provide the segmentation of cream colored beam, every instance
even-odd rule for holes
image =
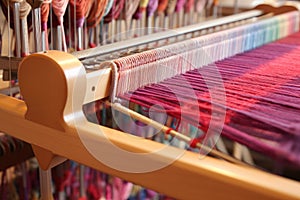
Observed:
[[[86,92],[84,100],[85,105],[87,103],[93,102],[93,101],[105,98],[109,96],[111,80],[111,68],[104,68],[106,69],[97,70],[86,74],[87,83],[86,86]]]

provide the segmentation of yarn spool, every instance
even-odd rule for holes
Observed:
[[[105,17],[108,15],[112,8],[114,4],[114,0],[108,0],[107,7],[106,5],[105,11],[103,15],[103,18],[101,19],[100,30],[100,39],[101,41],[99,42],[103,43],[104,39],[104,37],[105,39],[107,35],[107,31],[105,31],[104,22]]]
[[[157,0],[149,0],[149,1],[146,11],[146,15],[147,19],[146,23],[148,24],[146,24],[147,30],[147,34],[151,34],[153,29],[152,27],[156,25],[153,23],[155,11],[157,10],[159,1]]]
[[[125,27],[126,35],[126,39],[129,39],[131,37],[129,32],[132,26],[131,20],[133,15],[137,9],[139,5],[140,1],[141,0],[128,0],[124,2],[126,3],[125,4],[121,17],[122,20],[125,20]],[[117,33],[120,33],[121,31],[121,21],[120,20],[117,27],[119,29]]]
[[[169,0],[159,0],[157,9],[157,13],[164,13],[168,5]]]
[[[184,8],[184,25],[186,26],[190,24],[193,24],[194,22],[194,8],[195,0],[187,0],[185,5]]]
[[[81,27],[82,27],[85,19],[85,6],[87,2],[84,0],[70,0],[69,3],[71,12],[71,16],[73,16],[75,17],[76,25],[75,23],[76,28]]]
[[[108,14],[113,6],[114,2],[114,0],[108,0],[107,4],[105,8],[105,10],[103,16],[104,17]]]
[[[156,32],[160,29],[158,28],[163,28],[164,26],[164,24],[165,14],[164,14],[168,5],[169,0],[159,0],[156,14],[155,25],[155,32]]]
[[[143,35],[145,31],[141,29],[143,28],[141,27],[145,27],[146,14],[145,10],[146,11],[149,1],[150,0],[141,0],[139,5],[132,17],[136,23],[135,30],[135,36],[139,36]]]
[[[91,9],[86,19],[87,23],[87,27],[89,30],[89,47],[95,47],[99,42],[99,27],[96,26],[99,24],[102,19],[105,13],[105,12],[108,2],[107,0],[96,0],[92,3],[91,8]]]
[[[32,9],[32,18],[33,24],[34,42],[34,48],[35,46],[34,52],[38,52],[42,50],[41,39],[42,39],[41,32],[41,5],[43,4],[43,0],[37,0],[39,1],[31,0],[26,0],[29,5],[30,3],[30,5]]]
[[[47,25],[48,21],[50,8],[50,4],[52,1],[53,0],[49,0],[47,1],[45,0],[41,6],[41,20],[42,42],[42,51],[48,50],[49,49],[48,38],[48,29]]]
[[[71,16],[75,16],[75,20],[76,24],[73,26],[76,27],[76,34],[77,34],[74,38],[78,40],[75,42],[75,48],[78,50],[82,50],[83,48],[83,26],[85,18],[85,12],[88,10],[86,5],[87,5],[88,2],[85,0],[71,0],[69,1],[71,12]]]
[[[9,3],[10,4],[12,5],[13,21],[11,21],[10,26],[13,27],[15,35],[16,42],[15,45],[15,51],[16,57],[21,57],[21,40],[20,23],[20,3],[23,1],[21,0],[10,0]],[[7,11],[8,6],[5,2],[7,1],[2,2],[3,7],[7,7],[3,9],[7,13],[6,15],[8,18]]]
[[[66,11],[66,9],[68,5],[69,1],[67,0],[52,0],[53,11],[55,15],[57,18],[59,25],[63,25],[64,19],[63,21],[63,17]]]
[[[174,26],[174,14],[177,3],[177,0],[169,0],[168,3],[167,7],[165,11],[164,28],[166,29],[173,28]]]
[[[218,15],[219,5],[219,0],[214,0],[213,3],[213,16],[215,19]]]
[[[149,17],[153,16],[158,7],[159,0],[149,0],[149,1],[146,12],[147,13],[147,17]]]
[[[216,11],[216,6],[218,3],[218,1],[212,0],[206,0],[205,3],[206,16],[212,16],[217,13],[215,13]]]
[[[86,1],[85,5],[83,9],[84,9],[84,18],[85,18],[83,30],[83,40],[84,48],[87,49],[88,47],[90,37],[89,32],[88,24],[87,23],[87,19],[90,14],[91,11],[93,7],[93,3],[96,1],[94,0],[90,1]],[[93,35],[92,36],[93,38]]]
[[[20,25],[22,33],[21,42],[21,47],[22,53],[21,51],[21,56],[24,57],[28,55],[29,55],[29,41],[28,30],[27,17],[29,14],[31,10],[31,7],[29,3],[28,3],[24,0],[25,1],[21,1],[20,6],[20,19],[21,23]]]
[[[175,12],[179,12],[183,9],[186,2],[186,0],[177,0],[177,2],[175,8]]]
[[[11,6],[8,6],[9,2],[7,1],[0,1],[0,6],[3,14],[5,18],[8,25],[8,26],[4,23],[3,22],[1,29],[2,27],[0,34],[0,55],[2,55],[2,53],[5,48],[2,41],[4,40],[3,35],[5,31],[5,29],[9,28],[13,29],[14,27],[13,20],[13,12],[11,8]],[[12,52],[11,49],[11,45],[7,45],[8,48],[7,49],[8,55],[10,56]]]
[[[113,4],[108,14],[105,16],[104,21],[105,23],[109,23],[113,21],[114,20],[118,19],[118,18],[120,15],[122,10],[123,10],[125,2],[125,0],[118,0],[120,1],[114,0]]]
[[[66,40],[65,35],[64,26],[64,22],[63,17],[66,11],[67,6],[69,2],[69,0],[52,0],[52,8],[58,22],[58,24],[56,27],[56,39],[55,48],[58,50],[62,50],[66,52],[67,50]],[[50,42],[55,42],[53,41],[52,41]]]
[[[166,16],[172,15],[174,12],[177,4],[177,0],[169,0],[167,6],[166,10],[165,11]]]
[[[133,19],[139,20],[142,19],[143,15],[144,11],[145,12],[149,2],[149,0],[141,0],[139,5],[133,16]]]
[[[208,0],[196,0],[195,3],[195,11],[197,19],[197,21],[200,21],[203,16],[204,18],[205,14],[205,6],[210,3],[206,1]]]
[[[7,1],[2,1],[4,0],[0,1],[0,4],[2,12],[6,20],[9,23],[9,27],[12,29],[14,29],[14,20],[13,20],[14,18],[13,5],[10,5],[9,7],[9,2]],[[8,13],[10,13],[10,16],[8,16]],[[9,12],[8,10],[9,8]]]
[[[126,2],[125,0],[125,5],[123,10],[121,18],[125,20],[131,20],[131,19],[133,15],[137,9],[140,3],[140,0],[127,0]]]
[[[110,42],[114,42],[115,40],[115,36],[116,32],[115,27],[115,20],[118,19],[125,5],[125,0],[119,0],[121,1],[114,0],[112,7],[110,11],[104,18],[105,28],[106,30],[104,31],[103,44],[107,43],[106,42],[106,38],[107,36],[110,40]],[[110,31],[109,31],[111,35],[109,37],[107,34],[109,27],[110,25]]]
[[[187,0],[185,6],[184,5],[185,13],[189,13],[193,11],[195,2],[195,0]]]
[[[87,27],[90,28],[97,26],[100,22],[105,13],[106,8],[108,3],[108,0],[96,0],[92,3],[91,8],[91,9],[86,19],[87,23]]]
[[[175,27],[179,27],[183,26],[183,18],[184,20],[183,14],[184,6],[186,2],[186,0],[177,0],[177,2],[175,8],[175,12],[174,16],[175,14],[174,18],[176,21],[177,22],[173,23],[173,27],[172,27],[173,29],[175,25]]]

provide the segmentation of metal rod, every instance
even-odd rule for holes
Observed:
[[[46,42],[46,31],[42,31],[41,34],[41,38],[42,42],[41,47],[41,51],[45,51],[47,49]]]
[[[78,44],[76,45],[78,45],[76,50],[79,51],[81,51],[83,48],[83,31],[82,27],[77,27],[77,32]]]
[[[39,7],[32,10],[32,12],[33,25],[34,41],[35,48],[35,52],[37,52],[41,51],[41,12],[40,14],[41,10]]]
[[[62,51],[63,50],[62,43],[62,36],[63,38],[62,34],[62,30],[61,32],[62,27],[59,25],[57,26],[55,32],[56,30],[56,45],[55,43],[56,47],[56,50]]]
[[[53,24],[53,13],[52,2],[50,5],[50,16],[49,14],[50,18],[50,31],[51,29],[50,34],[51,39],[50,37],[51,40],[50,47],[51,50],[55,49],[54,48],[54,35],[53,31],[54,33]]]
[[[72,30],[71,32],[72,28],[72,24],[71,19],[72,19],[71,14],[71,8],[69,5],[67,9],[68,9],[68,27],[69,33],[68,31],[69,36],[70,40],[69,38],[69,42],[68,44],[70,49],[73,48],[72,44],[73,46],[72,39],[73,39],[72,36]]]
[[[45,171],[40,168],[39,170],[40,180],[40,184],[41,192],[40,190],[41,195],[40,199],[43,200],[53,200],[52,190],[51,181],[51,169]]]
[[[152,34],[153,33],[152,29],[153,31],[153,18],[154,20],[153,16],[149,16],[148,18],[147,16],[146,27],[146,33],[145,31],[146,35],[148,34]]]
[[[18,3],[13,3],[13,7],[14,21],[15,34],[16,40],[16,57],[21,57],[21,43],[20,26],[20,18],[19,14],[20,10],[20,4]]]
[[[107,54],[120,50],[122,50],[154,42],[186,34],[221,25],[225,24],[258,16],[264,13],[262,11],[258,10],[250,11],[225,17],[218,19],[211,20],[196,24],[185,27],[178,28],[174,30],[169,30],[162,32],[156,33],[149,35],[122,41],[110,44],[107,45],[85,50],[78,52],[74,52],[73,55],[77,57],[79,60],[83,60],[89,58],[100,55]]]
[[[22,35],[21,46],[22,52],[21,56],[23,57],[29,55],[29,42],[28,29],[27,20],[28,19],[24,18],[22,19],[21,20],[21,26],[20,26],[22,31]]]
[[[239,9],[238,4],[239,6],[239,4],[238,0],[235,0],[234,3],[234,12],[235,14],[238,13]]]

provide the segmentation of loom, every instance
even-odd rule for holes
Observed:
[[[131,57],[126,56],[112,60],[107,59],[109,54],[126,50],[158,43],[164,40],[172,41],[176,43],[160,47],[156,57],[144,57],[150,50],[141,54],[141,59],[137,66],[149,65],[152,69],[158,66],[154,64],[160,60],[168,60],[178,55],[187,56],[189,51],[201,57],[202,62],[199,67],[204,66],[219,60],[247,51],[276,40],[298,31],[299,27],[299,12],[290,7],[273,8],[268,6],[262,6],[254,10],[177,29],[173,31],[161,32],[86,50],[75,52],[71,54],[58,51],[46,51],[30,55],[23,59],[9,59],[11,70],[18,70],[21,91],[24,101],[1,95],[0,100],[0,109],[1,131],[31,144],[42,170],[48,170],[67,159],[70,159],[104,172],[144,186],[178,199],[184,199],[188,197],[192,199],[204,198],[215,199],[223,198],[228,199],[300,199],[300,184],[295,181],[268,173],[250,166],[239,163],[234,163],[207,156],[200,159],[199,154],[130,135],[120,131],[88,122],[82,111],[82,105],[100,99],[109,98],[112,106],[116,109],[138,118],[135,113],[119,105],[118,95],[125,93],[154,82],[160,82],[164,80],[193,69],[192,65],[188,65],[173,73],[166,73],[162,76],[154,79],[149,78],[146,82],[126,85],[126,76],[119,76],[120,71],[126,71],[126,63]],[[203,50],[198,51],[199,47],[204,47],[206,51],[213,51],[209,49],[217,44],[223,53],[212,58],[202,57]],[[233,41],[237,38],[247,42],[230,52],[226,51],[230,44],[222,41]],[[142,121],[160,129],[168,130],[165,126],[145,117]],[[219,36],[218,31],[200,36],[202,30],[210,31],[214,29],[222,31],[226,30],[228,34]],[[250,41],[253,33],[258,38],[255,43]],[[266,38],[258,37],[261,33],[265,34]],[[48,185],[41,188],[47,191]],[[133,76],[140,76],[139,71]],[[189,138],[185,138],[187,142],[191,142]],[[8,61],[2,59],[3,64]],[[194,63],[200,61],[192,60]],[[121,85],[117,83],[123,81]]]

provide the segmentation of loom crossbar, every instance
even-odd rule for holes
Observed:
[[[112,53],[118,50],[122,50],[140,46],[143,45],[171,38],[176,37],[210,28],[214,28],[214,27],[247,19],[260,16],[264,13],[262,10],[254,10],[248,11],[243,13],[221,18],[219,19],[215,19],[184,27],[178,28],[174,30],[168,30],[140,37],[122,41],[115,43],[110,44],[102,46],[72,53],[80,60],[86,59],[94,56],[107,54]]]
[[[206,21],[195,24],[177,28],[174,30],[165,30],[165,31],[139,37],[110,44],[80,51],[74,52],[73,55],[77,57],[80,61],[89,58],[94,57],[98,55],[103,55],[113,53],[113,52],[132,48],[166,39],[173,38],[192,33],[206,29],[213,28],[219,26],[253,18],[258,17],[264,14],[271,13],[278,15],[286,12],[298,10],[294,7],[290,6],[282,6],[278,8],[273,7],[269,5],[258,5],[255,10],[252,10],[241,13],[219,18]]]

